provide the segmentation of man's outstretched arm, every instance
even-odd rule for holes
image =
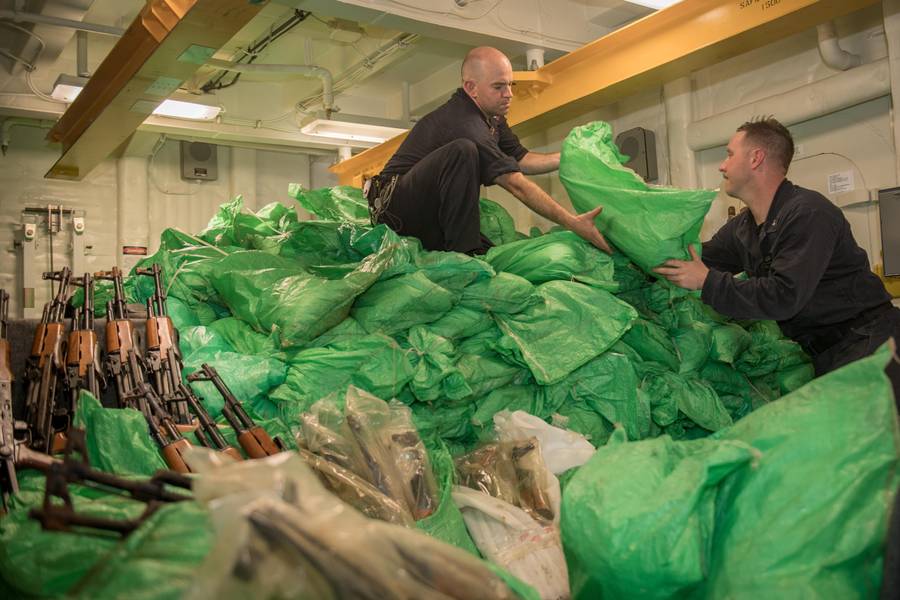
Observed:
[[[534,183],[526,178],[521,172],[511,172],[496,177],[495,182],[512,194],[520,201],[536,213],[572,231],[598,248],[611,255],[611,250],[604,237],[595,226],[594,220],[601,211],[602,206],[579,215],[574,215],[554,201],[550,196]]]
[[[539,153],[530,151],[518,161],[519,167],[524,174],[529,175],[536,175],[543,174],[558,170],[560,161],[560,153]]]

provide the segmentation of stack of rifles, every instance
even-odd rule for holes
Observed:
[[[198,443],[241,461],[243,455],[228,443],[192,389],[182,379],[183,365],[174,325],[167,315],[166,298],[158,264],[149,269],[137,269],[139,275],[154,278],[155,292],[147,302],[143,336],[138,335],[127,312],[121,271],[117,270],[72,278],[69,268],[43,274],[44,279],[58,283],[53,299],[45,305],[42,318],[36,329],[24,372],[27,383],[23,420],[16,419],[13,412],[13,370],[10,363],[8,310],[10,297],[4,289],[0,291],[0,477],[4,513],[12,496],[18,493],[17,469],[38,469],[47,475],[44,506],[31,512],[48,529],[92,528],[126,534],[138,526],[161,502],[179,501],[189,497],[169,491],[169,485],[190,489],[189,468],[183,456],[194,440]],[[169,468],[146,481],[125,479],[88,467],[83,433],[72,427],[78,399],[83,390],[99,399],[108,382],[114,382],[117,408],[133,408],[143,413],[150,434]],[[205,364],[187,377],[188,381],[211,381],[225,401],[222,413],[235,432],[239,443],[249,458],[260,458],[281,452],[284,445],[252,420],[212,366]],[[111,521],[78,514],[73,508],[66,487],[72,482],[121,492],[149,505],[144,515],[135,521]],[[115,294],[106,306],[105,351],[102,355],[94,324],[94,280],[111,280]],[[82,287],[85,301],[72,313],[70,329],[66,332],[65,314],[71,287]]]

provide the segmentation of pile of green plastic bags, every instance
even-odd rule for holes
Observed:
[[[178,329],[187,375],[205,362],[213,364],[247,410],[272,432],[290,440],[303,412],[326,395],[341,399],[349,385],[408,404],[436,469],[445,501],[452,481],[452,456],[470,450],[492,435],[492,416],[503,410],[522,410],[585,435],[601,452],[570,479],[564,495],[563,532],[576,595],[642,596],[712,595],[744,584],[736,559],[726,559],[721,546],[743,538],[724,530],[723,522],[746,537],[766,524],[760,513],[745,517],[740,508],[775,492],[754,484],[770,449],[789,442],[767,440],[765,430],[773,418],[802,444],[813,445],[814,434],[797,428],[842,426],[836,399],[833,419],[791,421],[787,412],[806,414],[822,387],[799,393],[807,400],[767,406],[769,417],[732,423],[809,382],[813,373],[807,356],[771,322],[737,323],[716,314],[692,294],[653,277],[649,270],[669,257],[685,258],[712,200],[713,192],[650,187],[623,166],[607,123],[596,123],[574,130],[565,141],[560,176],[579,212],[603,204],[599,226],[618,250],[609,257],[566,230],[523,236],[501,205],[482,198],[482,231],[497,244],[481,257],[423,250],[417,239],[400,237],[383,225],[371,227],[360,190],[344,187],[308,191],[293,185],[290,193],[319,220],[300,221],[294,208],[275,203],[251,214],[239,198],[223,205],[202,233],[165,230],[158,251],[137,266],[161,265],[171,315]],[[112,577],[99,549],[68,569],[50,567],[76,551],[61,544],[55,555],[48,538],[23,517],[25,507],[38,501],[39,484],[26,478],[20,510],[0,522],[0,572],[7,583],[18,575],[32,594],[76,592],[103,598],[138,574],[129,566]],[[106,423],[103,411],[89,401],[79,410],[84,424],[113,446],[93,451],[91,460],[114,472],[146,474],[162,466],[148,438],[119,460],[113,447],[128,443],[116,429],[142,433],[141,424]],[[154,521],[191,522],[194,544],[179,549],[194,568],[209,545],[210,526],[185,506],[158,513]],[[439,538],[475,552],[456,507],[443,501],[438,515],[418,527]],[[135,569],[155,551],[147,535],[115,547]],[[131,277],[125,282],[130,301],[142,303],[154,292],[149,278]],[[869,507],[869,528],[860,535],[859,552],[869,552],[880,531]],[[216,417],[222,404],[208,383],[192,384]],[[173,597],[185,585],[178,569],[154,597]],[[773,481],[788,471],[788,458],[777,458],[765,471]],[[95,303],[101,308],[109,289],[98,288]],[[20,574],[23,557],[40,565]],[[806,457],[820,468],[828,468],[811,450]],[[710,556],[718,556],[721,571],[710,572]],[[874,467],[885,485],[882,462]],[[660,574],[646,579],[647,565]],[[656,514],[639,512],[648,503]]]

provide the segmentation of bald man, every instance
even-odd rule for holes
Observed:
[[[602,208],[574,216],[524,175],[548,173],[559,168],[559,153],[545,154],[527,151],[508,127],[505,117],[512,101],[513,76],[510,60],[496,48],[480,47],[470,51],[464,59],[461,72],[462,85],[447,102],[418,121],[381,173],[372,180],[367,196],[374,222],[386,224],[400,234],[419,238],[426,249],[481,254],[493,244],[480,234],[479,194],[481,185],[500,185],[536,213],[574,232],[603,251],[610,252],[610,247],[593,222]]]

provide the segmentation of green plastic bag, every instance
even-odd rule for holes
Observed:
[[[138,268],[149,268],[154,264],[160,264],[162,282],[169,298],[177,298],[193,309],[210,301],[216,294],[207,277],[209,265],[230,254],[234,249],[226,250],[217,247],[202,239],[174,229],[165,229],[161,235],[160,246],[156,253],[143,259],[137,263],[123,283],[126,295],[129,299],[142,304],[155,292],[153,277],[139,276],[135,273]]]
[[[613,260],[610,256],[595,248],[576,234],[569,231],[557,231],[535,238],[526,239],[491,248],[487,253],[486,260],[498,271],[506,272],[521,276],[534,284],[555,280],[574,280],[614,292],[619,287],[614,281],[614,269]]]
[[[489,313],[466,307],[461,305],[457,305],[442,317],[426,326],[428,330],[435,334],[452,340],[463,338],[467,338],[482,332],[494,326],[494,322]]]
[[[452,342],[431,332],[423,326],[415,326],[409,330],[407,342],[415,373],[409,383],[410,390],[420,401],[431,401],[443,398],[458,400],[471,395],[472,390],[455,364],[456,352]]]
[[[213,534],[206,510],[193,501],[170,504],[162,507],[139,528],[122,541],[100,562],[88,574],[70,594],[85,600],[96,600],[126,598],[144,600],[164,600],[181,598],[191,585],[197,570],[210,550],[213,542]]]
[[[324,347],[303,350],[289,357],[289,365],[285,382],[270,393],[269,399],[279,405],[280,413],[287,423],[293,426],[298,424],[297,417],[316,401],[335,392],[344,392],[350,384],[382,398],[394,398],[413,376],[414,370],[407,353],[391,338],[378,334],[373,334]]]
[[[560,382],[547,391],[553,405],[560,406],[576,403],[585,408],[589,408],[602,417],[609,423],[618,424],[624,427],[629,438],[635,440],[647,437],[650,431],[651,409],[648,396],[639,394],[640,381],[631,361],[623,354],[609,350],[573,372]],[[559,408],[560,412],[565,415],[565,409]],[[597,440],[592,437],[591,442],[597,444]]]
[[[538,383],[546,385],[557,382],[577,368],[606,350],[625,333],[637,316],[633,308],[617,299],[610,293],[573,282],[553,281],[537,286],[536,293],[544,301],[514,315],[496,315],[498,326],[512,343],[512,350],[531,371]]]
[[[13,598],[33,596],[40,597],[59,597],[65,595],[93,566],[101,561],[119,542],[118,538],[92,535],[42,531],[40,523],[28,517],[29,510],[43,502],[45,476],[37,471],[23,470],[18,473],[20,493],[13,498],[10,512],[0,520],[0,575],[7,586],[16,591]],[[126,498],[77,485],[69,485],[69,491],[75,510],[95,516],[113,519],[130,519],[138,517],[146,506]]]
[[[710,598],[836,598],[875,597],[880,584],[886,520],[898,483],[898,448],[897,419],[891,387],[883,371],[891,351],[885,346],[872,356],[828,374],[705,439],[677,443],[666,437],[632,443],[611,443],[601,449],[571,478],[563,496],[561,530],[574,580],[580,584],[573,597]]]
[[[106,409],[89,392],[82,392],[76,407],[75,426],[85,430],[89,463],[94,468],[119,475],[151,476],[156,471],[167,467],[150,435],[146,419],[139,411],[132,409]]]
[[[376,254],[366,258],[356,269],[340,279],[330,280],[314,276],[298,267],[290,265],[290,261],[255,251],[236,253],[217,262],[215,270],[210,276],[214,287],[234,315],[264,333],[277,331],[283,347],[303,345],[342,321],[348,314],[355,299],[376,281],[390,255],[389,247],[383,254]]]
[[[459,302],[460,306],[484,312],[514,314],[539,301],[537,297],[533,295],[534,287],[530,282],[519,276],[509,273],[499,272],[495,277],[477,281],[466,287]]]
[[[436,320],[448,312],[454,305],[456,299],[453,293],[433,282],[422,271],[375,283],[355,301],[351,313],[352,317],[369,332],[379,332],[391,334],[408,329],[414,325],[428,323]]]
[[[643,360],[655,362],[663,365],[675,372],[679,372],[680,364],[677,350],[673,341],[666,331],[661,327],[647,320],[638,318],[624,335],[622,341],[639,354]]]
[[[349,186],[340,186],[310,190],[304,190],[302,184],[290,183],[288,189],[288,195],[294,198],[305,209],[323,220],[344,221],[360,225],[368,225],[370,221],[368,205],[360,188]]]
[[[573,129],[568,135],[562,145],[559,175],[576,210],[581,213],[602,205],[603,211],[598,218],[598,226],[610,242],[627,255],[647,273],[670,258],[689,259],[687,248],[690,243],[698,247],[700,230],[704,218],[716,194],[715,190],[687,190],[647,185],[637,174],[622,165],[627,159],[618,149],[613,140],[612,128],[608,122],[594,122]]]
[[[440,500],[437,510],[431,515],[416,522],[416,528],[435,538],[465,550],[476,556],[480,556],[469,534],[459,509],[452,499],[452,489],[454,477],[454,464],[449,452],[444,444],[438,442],[428,444],[429,459],[439,488]]]
[[[503,206],[496,202],[485,198],[480,198],[480,232],[486,237],[495,245],[500,245],[509,243],[518,239],[519,235],[515,228],[515,224],[513,219]]]

